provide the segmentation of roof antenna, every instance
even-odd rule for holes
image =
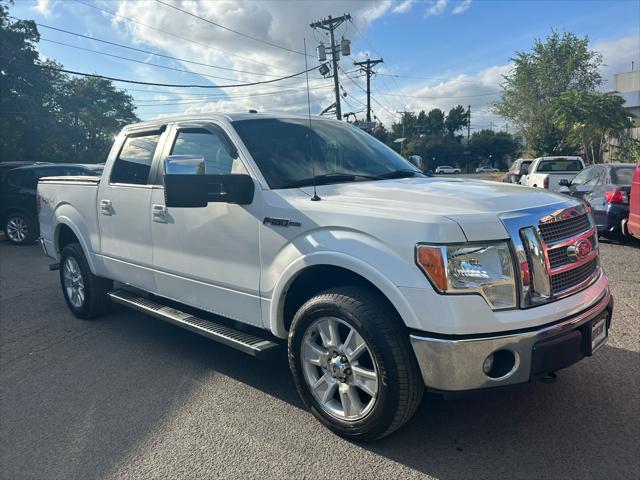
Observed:
[[[312,130],[311,108],[310,103],[309,78],[308,71],[309,73],[308,65],[306,43],[306,38],[304,38],[305,70],[306,76],[307,96],[308,108],[309,130],[307,134],[308,142],[308,149],[309,155],[311,152],[311,139],[310,134]],[[312,165],[313,187],[313,195],[310,201],[319,201],[322,199],[317,195],[316,182],[315,159],[315,154],[312,157]]]

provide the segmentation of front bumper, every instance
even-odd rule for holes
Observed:
[[[537,376],[568,366],[591,354],[590,343],[586,346],[587,329],[589,322],[607,314],[607,329],[610,323],[613,309],[613,299],[607,287],[600,297],[586,309],[580,313],[541,328],[491,335],[469,335],[453,337],[432,338],[420,335],[409,335],[426,386],[434,390],[451,391],[463,391],[503,386],[526,382]],[[495,352],[504,352],[507,369],[494,378],[484,373],[483,364],[488,356]]]

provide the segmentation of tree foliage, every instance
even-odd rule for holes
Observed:
[[[510,73],[504,77],[502,97],[495,107],[497,113],[513,122],[518,126],[527,142],[528,147],[534,155],[542,155],[570,153],[572,146],[567,144],[567,130],[552,122],[554,100],[569,90],[588,92],[593,91],[603,83],[597,68],[603,63],[600,53],[589,50],[587,37],[580,38],[571,33],[553,31],[544,41],[536,39],[531,52],[517,52],[513,59],[514,66]]]
[[[618,132],[631,127],[631,122],[626,111],[623,107],[624,99],[616,95],[575,90],[569,90],[553,100],[552,105],[552,119],[554,125],[565,132],[567,142],[579,148],[585,157],[586,163],[596,163],[602,161],[602,154],[608,143],[608,139]]]
[[[114,136],[124,125],[137,121],[132,97],[115,87],[110,81],[90,78],[73,78],[42,66],[61,66],[52,62],[40,60],[36,48],[40,37],[34,21],[10,21],[7,4],[0,3],[0,42],[2,49],[0,56],[0,131],[4,132],[0,137],[1,160],[19,160],[92,163],[104,161]]]

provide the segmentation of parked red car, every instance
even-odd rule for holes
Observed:
[[[629,234],[638,239],[640,239],[640,161],[636,164],[630,192],[630,207],[629,216],[626,228]]]

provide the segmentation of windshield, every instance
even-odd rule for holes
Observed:
[[[541,161],[538,167],[538,172],[578,171],[582,170],[582,165],[579,160],[563,158],[556,159],[548,160]]]
[[[360,129],[349,124],[330,121],[313,119],[309,129],[309,119],[253,119],[233,122],[233,125],[271,188],[278,189],[312,185],[314,174],[313,158],[315,161],[315,179],[322,179],[322,183],[332,183],[393,178],[397,172],[406,176],[420,175],[419,171],[410,163],[391,149]]]

